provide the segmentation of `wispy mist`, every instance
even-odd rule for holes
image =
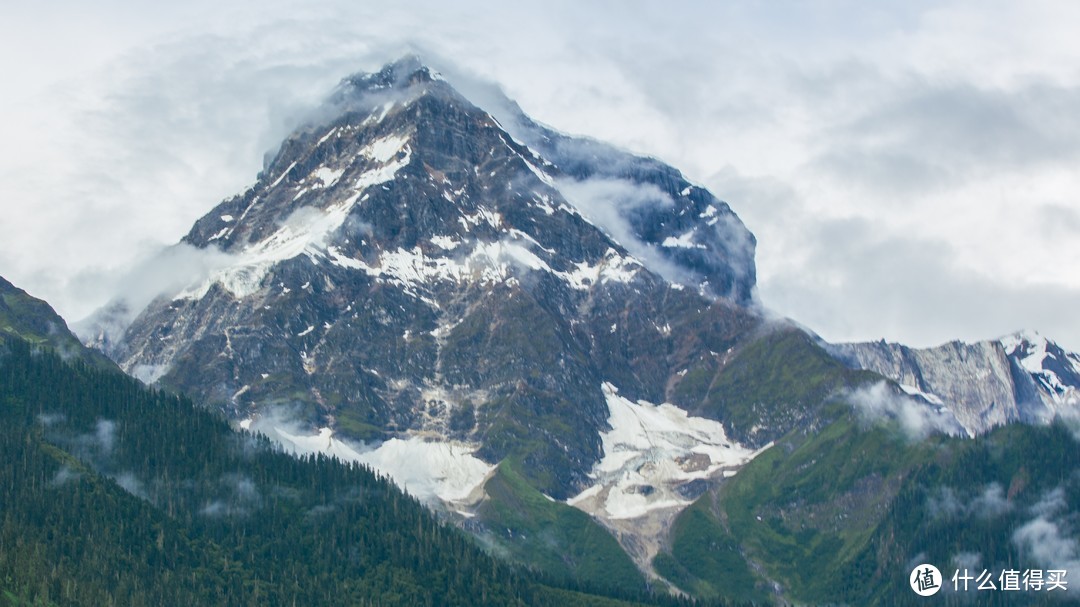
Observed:
[[[928,498],[926,506],[931,516],[948,519],[974,517],[989,519],[999,517],[1012,511],[1013,505],[1006,497],[1004,489],[999,483],[994,482],[985,486],[982,491],[972,496],[962,496],[949,486],[940,486]]]
[[[886,382],[880,382],[869,387],[864,387],[850,391],[844,395],[864,420],[871,423],[884,420],[895,421],[909,439],[922,440],[935,433],[957,436],[967,435],[963,427],[949,410],[903,394]]]
[[[1069,572],[1080,571],[1080,543],[1075,525],[1076,515],[1068,511],[1064,490],[1060,487],[1045,494],[1031,510],[1034,517],[1021,525],[1014,532],[1011,541],[1037,564],[1047,569],[1065,570]],[[1080,588],[1070,583],[1068,587],[1068,594],[1072,597],[1080,596]]]
[[[599,178],[580,180],[565,178],[556,181],[557,190],[587,219],[600,228],[610,237],[643,263],[651,270],[669,281],[693,286],[695,279],[690,273],[665,257],[656,245],[646,242],[635,233],[627,218],[627,212],[645,205],[674,205],[669,196],[654,185],[637,183],[623,179]]]
[[[209,517],[226,517],[243,516],[248,514],[259,507],[262,502],[262,494],[255,482],[247,476],[239,474],[230,474],[222,477],[217,484],[217,497],[206,502],[199,511],[201,515]]]
[[[209,279],[215,270],[230,266],[236,262],[236,258],[213,247],[201,249],[182,242],[161,249],[129,270],[107,277],[111,283],[113,295],[106,307],[94,315],[72,324],[72,329],[84,339],[93,339],[103,334],[107,340],[115,340],[143,309],[158,297],[172,297],[184,290]]]

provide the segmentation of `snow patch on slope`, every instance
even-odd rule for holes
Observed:
[[[431,243],[445,250],[453,250],[463,243],[454,239],[452,236],[444,235],[435,235],[430,238]]]
[[[604,456],[594,467],[591,476],[598,482],[567,502],[606,521],[639,518],[659,509],[683,508],[694,501],[678,490],[692,481],[731,475],[759,453],[728,439],[721,423],[715,421],[691,416],[685,411],[669,403],[657,405],[643,401],[633,402],[619,395],[616,386],[604,382],[602,389],[609,408],[611,430],[601,434]]]
[[[327,167],[320,167],[314,171],[313,170],[312,176],[320,182],[321,187],[328,188],[334,185],[344,173],[344,169],[331,169]]]
[[[643,267],[636,259],[621,256],[611,248],[602,260],[595,265],[578,261],[574,270],[564,272],[553,269],[531,249],[540,246],[526,234],[512,229],[507,239],[490,242],[476,241],[467,255],[436,256],[425,253],[419,246],[410,249],[398,248],[392,251],[382,251],[374,265],[346,256],[336,247],[330,246],[325,250],[330,263],[342,267],[361,270],[377,279],[416,289],[440,282],[495,284],[511,278],[516,270],[548,272],[567,282],[573,289],[586,290],[595,285],[610,282],[630,283]],[[458,250],[468,243],[454,240],[448,236],[435,236],[430,241],[447,252]]]
[[[247,428],[253,431],[260,432],[283,447],[287,451],[296,455],[323,454],[344,461],[358,461],[361,456],[361,452],[342,441],[334,439],[332,429],[322,427],[316,435],[307,435],[291,432],[279,426],[263,427],[258,420],[243,420],[241,427],[247,421]]]
[[[430,442],[418,437],[412,437],[404,440],[395,438],[383,443],[377,448],[362,455],[361,461],[378,471],[390,476],[404,489],[422,501],[430,501],[435,498],[448,502],[463,503],[470,501],[470,497],[485,481],[495,468],[472,455],[475,449],[460,443],[440,441]]]
[[[661,246],[668,248],[691,248],[706,249],[704,245],[694,242],[694,236],[695,230],[693,229],[677,237],[669,236],[661,243]]]
[[[616,386],[604,382],[602,389],[608,405],[610,431],[601,433],[604,456],[594,467],[590,475],[596,482],[566,503],[591,515],[612,531],[618,541],[642,571],[651,577],[658,577],[651,567],[677,515],[705,491],[711,482],[734,475],[740,468],[773,444],[769,443],[755,452],[728,439],[722,425],[715,421],[691,416],[685,411],[669,403],[657,405],[643,401],[633,402],[619,395]]]
[[[897,384],[906,394],[920,397],[935,405],[944,406],[944,403],[941,398],[936,395],[923,391],[916,387],[904,384]]]
[[[457,441],[430,441],[418,436],[390,439],[370,448],[362,443],[358,445],[336,438],[332,429],[323,427],[315,434],[311,434],[269,417],[242,420],[240,427],[264,434],[286,451],[297,455],[322,454],[347,462],[362,463],[391,478],[405,491],[424,502],[434,505],[438,500],[449,504],[470,505],[478,501],[481,494],[480,488],[495,468],[474,456],[475,447]]]
[[[404,148],[408,141],[407,135],[393,135],[375,141],[362,149],[360,153],[375,161],[382,163],[386,163],[393,158]]]
[[[468,256],[462,259],[447,257],[432,257],[427,255],[418,247],[408,250],[399,248],[394,251],[385,251],[380,255],[378,267],[369,268],[369,274],[406,286],[420,287],[438,281],[497,283],[511,277],[513,267],[517,266],[532,270],[550,270],[546,263],[521,244],[508,241],[492,242],[478,242]]]
[[[1030,331],[1025,331],[1003,337],[999,340],[1006,354],[1016,357],[1021,366],[1030,373],[1037,374],[1044,372],[1044,362],[1048,354],[1047,349],[1048,341],[1036,332]]]
[[[587,290],[595,285],[610,282],[631,283],[638,271],[644,268],[641,262],[633,258],[621,256],[613,249],[608,249],[603,260],[595,265],[591,265],[586,262],[577,262],[575,270],[568,272],[556,272],[554,273],[567,282],[572,288],[580,290]]]

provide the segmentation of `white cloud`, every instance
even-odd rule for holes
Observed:
[[[144,500],[150,500],[149,495],[143,482],[133,473],[129,471],[125,471],[113,477],[114,481],[122,488],[129,493]]]
[[[220,496],[207,502],[200,510],[201,515],[211,517],[240,516],[246,515],[261,504],[262,496],[255,482],[247,476],[236,474],[228,474],[221,477],[218,482]]]
[[[900,393],[884,381],[871,386],[854,389],[845,394],[845,399],[852,404],[864,420],[871,422],[882,420],[894,420],[908,437],[914,440],[922,440],[934,433],[942,433],[957,436],[966,434],[964,429],[948,409],[927,403]]]
[[[761,300],[835,340],[886,338],[926,347],[955,337],[986,338],[1029,326],[1080,350],[1080,327],[1070,314],[1080,299],[1080,212],[1074,101],[1080,89],[1080,47],[1070,26],[1080,8],[1058,2],[775,2],[683,3],[675,10],[650,3],[546,3],[539,5],[412,3],[367,8],[342,2],[238,1],[223,7],[200,1],[152,12],[135,3],[115,0],[88,7],[70,3],[16,6],[0,25],[7,94],[0,104],[6,138],[0,143],[0,195],[6,217],[0,228],[0,273],[52,302],[72,320],[108,299],[108,276],[179,238],[202,213],[252,182],[266,151],[342,76],[399,56],[410,44],[457,63],[463,71],[497,82],[538,121],[665,159],[727,200],[757,236]]]
[[[638,184],[628,180],[607,178],[595,178],[585,180],[561,179],[556,182],[557,189],[581,214],[653,271],[670,281],[685,284],[692,284],[696,282],[686,271],[664,257],[658,248],[636,236],[626,216],[629,210],[644,205],[673,205],[674,203],[668,195],[652,184]]]
[[[1038,563],[1051,567],[1076,571],[1080,568],[1080,560],[1078,560],[1078,545],[1075,539],[1063,536],[1059,524],[1040,517],[1027,522],[1016,530],[1013,537],[1015,543],[1028,550],[1031,555]]]
[[[74,470],[67,465],[63,465],[55,474],[49,482],[49,486],[54,487],[58,487],[66,485],[69,482],[77,480],[81,477],[80,473]]]
[[[984,487],[982,491],[966,500],[961,498],[951,487],[945,486],[938,487],[932,495],[927,499],[927,508],[932,516],[944,518],[965,518],[971,516],[987,519],[998,517],[1012,511],[1014,505],[1007,499],[1003,486],[996,482],[992,482]]]
[[[1080,570],[1080,543],[1066,520],[1076,516],[1067,516],[1063,490],[1059,488],[1046,494],[1031,510],[1035,517],[1019,526],[1012,535],[1012,541],[1036,564],[1046,569],[1063,570],[1072,572]],[[1074,597],[1080,594],[1080,588],[1070,583],[1067,589],[1069,595]]]
[[[961,552],[952,556],[951,561],[958,569],[964,569],[978,571],[982,563],[982,557],[981,553],[973,552]]]
[[[151,252],[143,260],[133,260],[134,267],[119,269],[109,272],[94,271],[89,275],[78,276],[74,279],[75,291],[84,295],[93,291],[109,298],[107,307],[92,316],[71,325],[72,330],[85,339],[97,339],[103,337],[109,343],[119,338],[138,313],[157,297],[171,297],[210,278],[214,271],[234,264],[237,257],[222,252],[216,248],[199,249],[184,242]],[[164,369],[147,366],[136,370],[136,376],[147,383],[152,383],[163,373]]]
[[[114,421],[101,419],[97,421],[95,428],[95,436],[97,444],[103,455],[107,456],[111,454],[115,445],[116,425]]]

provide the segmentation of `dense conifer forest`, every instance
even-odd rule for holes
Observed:
[[[16,338],[0,337],[0,598],[0,604],[27,605],[563,605],[690,604],[677,598],[604,588],[601,597],[565,582],[545,581],[486,555],[462,532],[442,522],[391,483],[362,467],[322,457],[295,458],[280,452],[262,437],[234,431],[222,420],[179,397],[150,390],[131,378],[78,360],[64,361],[50,350]]]

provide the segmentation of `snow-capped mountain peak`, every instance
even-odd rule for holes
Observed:
[[[543,149],[530,149],[510,135],[493,116],[464,99],[453,87],[413,56],[371,73],[346,78],[316,118],[289,138],[255,187],[199,221],[185,240],[201,248],[211,243],[230,252],[270,237],[299,208],[312,208],[339,215],[373,197],[375,185],[386,191],[406,180],[432,182],[424,191],[407,192],[457,206],[459,228],[441,236],[465,236],[489,242],[509,235],[524,236],[547,252],[560,243],[533,231],[543,218],[521,217],[524,206],[551,216],[569,214],[600,229],[607,242],[597,243],[589,254],[577,256],[572,262],[592,265],[611,247],[668,280],[689,286],[707,295],[749,302],[754,286],[753,238],[726,204],[685,180],[679,172],[651,159],[638,158],[593,141],[573,139],[536,124],[523,115],[513,118],[519,134]],[[413,249],[417,239],[373,240],[373,246],[384,250]],[[377,233],[386,221],[373,222],[362,212],[352,214],[362,226],[371,225]],[[514,196],[490,195],[491,190],[505,190]],[[414,170],[400,170],[415,163]]]
[[[594,142],[568,137],[516,116],[516,137],[413,56],[372,73],[347,77],[314,117],[288,137],[249,190],[220,204],[195,223],[183,241],[189,249],[215,254],[209,273],[146,307],[110,349],[126,370],[184,391],[240,421],[287,409],[299,428],[324,429],[351,441],[454,440],[490,465],[515,452],[528,459],[533,470],[550,470],[540,488],[562,500],[593,484],[589,475],[604,452],[601,435],[610,415],[602,386],[607,381],[635,400],[664,403],[669,380],[689,356],[710,355],[699,334],[753,324],[754,240],[729,207],[664,164]],[[634,351],[659,345],[676,353],[659,366]]]
[[[1080,355],[1065,350],[1036,331],[1021,331],[1001,338],[998,340],[1007,355],[1026,371],[1052,399],[1062,405],[1080,406]]]

